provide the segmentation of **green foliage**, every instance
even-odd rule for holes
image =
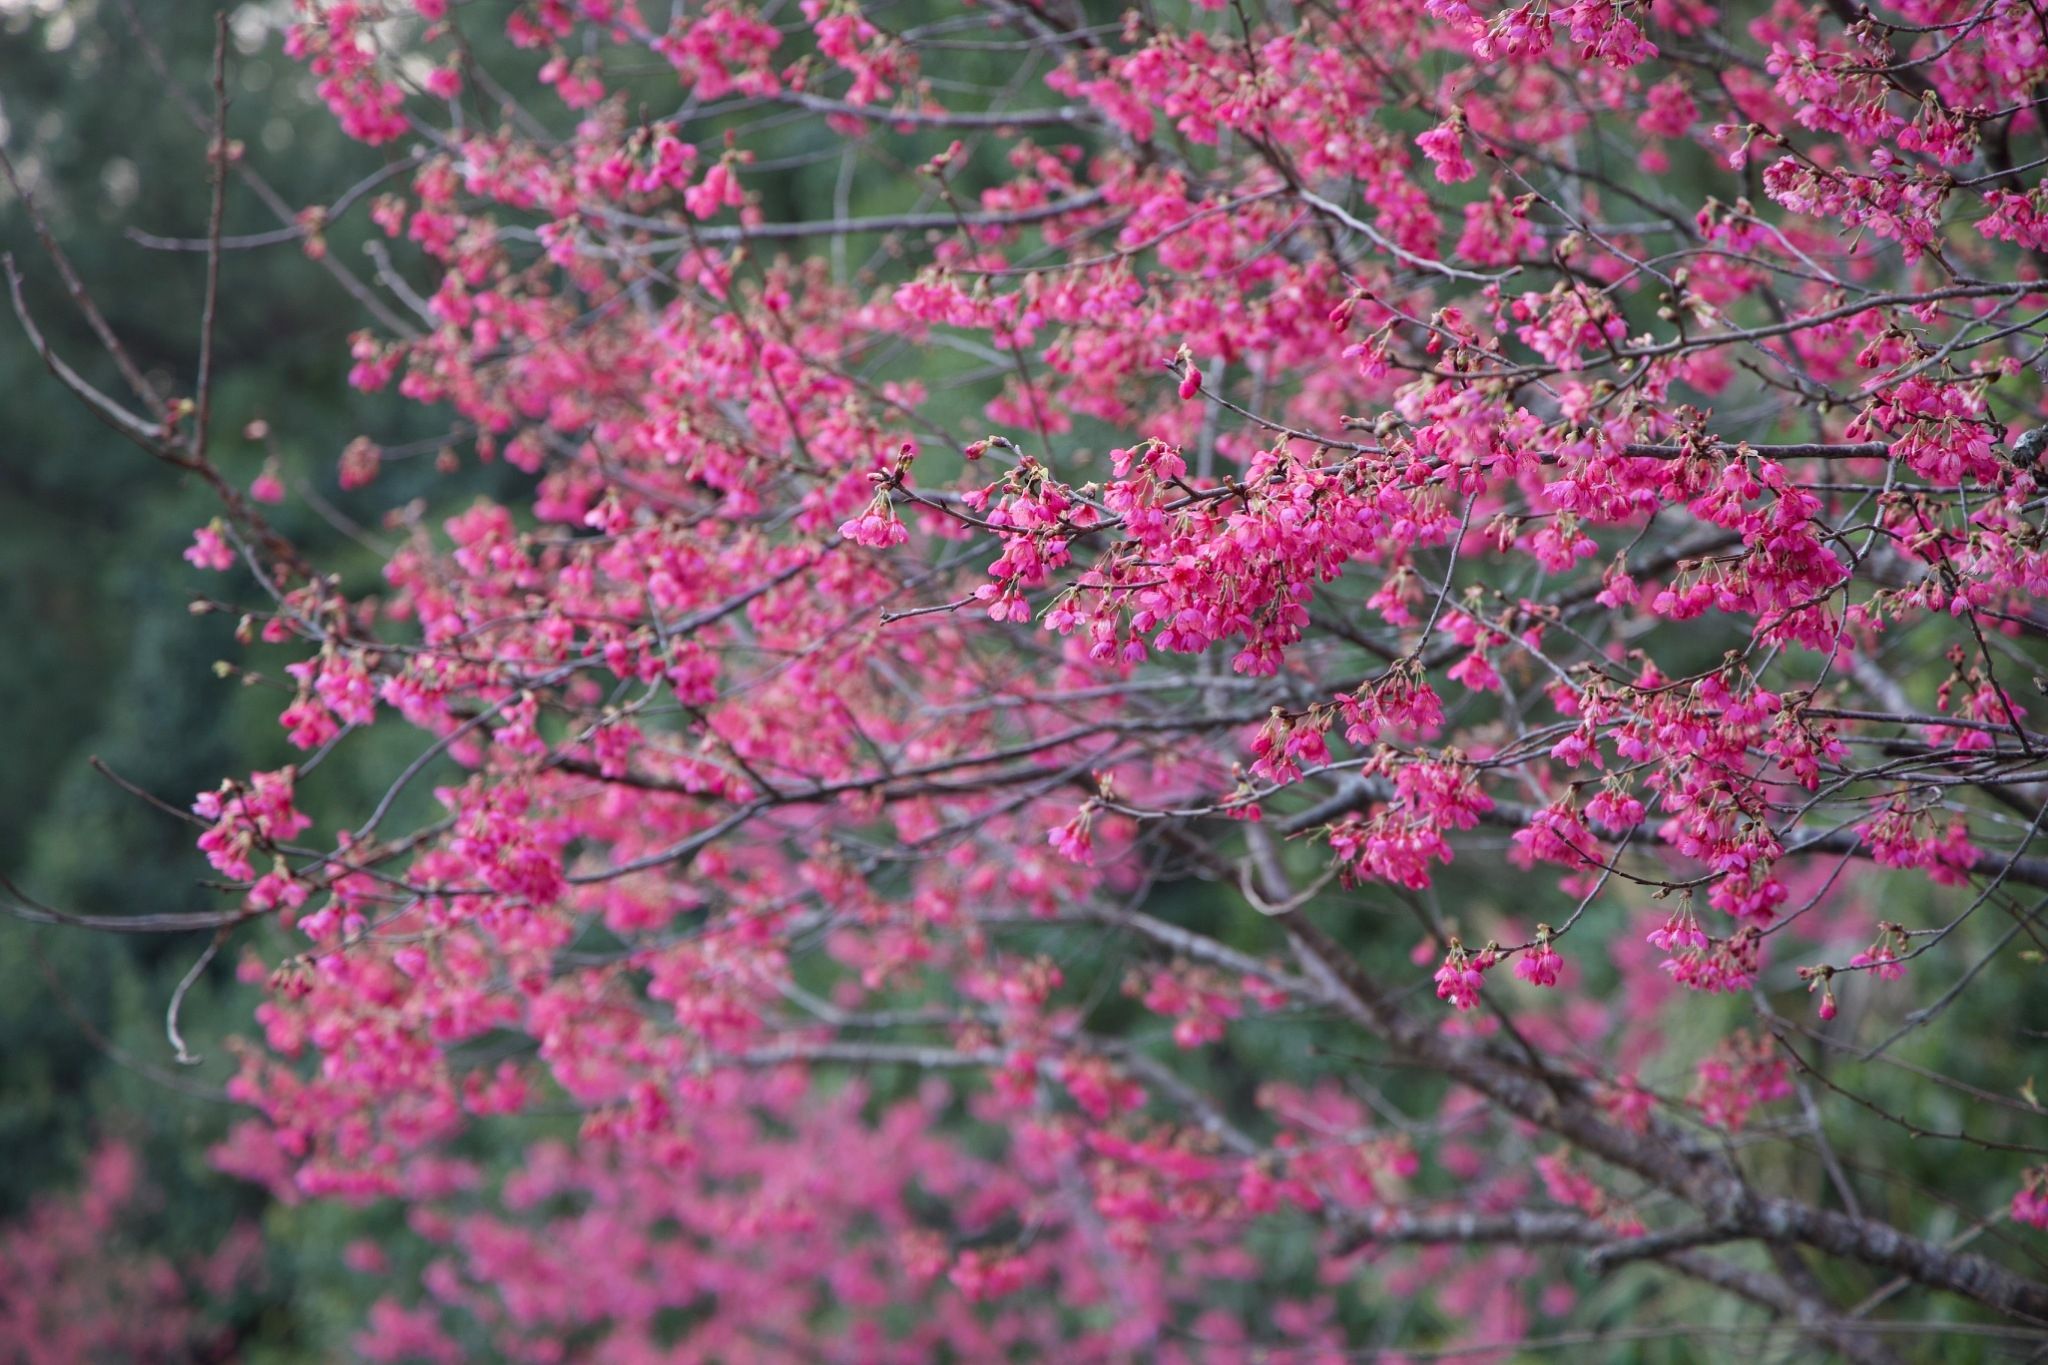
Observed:
[[[190,614],[188,604],[217,585],[178,556],[216,509],[210,493],[127,444],[59,389],[10,317],[0,332],[0,382],[11,399],[0,450],[0,697],[9,781],[0,785],[0,872],[36,899],[68,912],[97,915],[180,914],[217,907],[190,825],[115,784],[91,760],[177,811],[227,774],[291,761],[268,698],[211,668],[229,650],[233,616]],[[236,983],[231,952],[200,974],[180,1017],[198,1066],[179,1067],[165,1033],[167,1001],[208,943],[207,935],[112,936],[0,921],[0,1220],[70,1182],[100,1135],[137,1141],[162,1197],[147,1230],[153,1246],[176,1261],[215,1245],[235,1221],[264,1211],[260,1193],[210,1170],[205,1155],[235,1114],[221,1090],[233,1069],[224,1033],[251,1020],[257,993]],[[0,8],[7,77],[0,99],[1,144],[105,316],[161,392],[190,393],[197,357],[205,255],[147,249],[124,234],[126,224],[168,237],[203,236],[209,200],[203,133],[158,78],[119,4]],[[247,484],[269,451],[242,431],[254,418],[269,420],[284,476],[367,522],[393,490],[353,501],[334,485],[338,451],[364,430],[390,441],[431,434],[418,412],[346,388],[347,337],[361,314],[342,288],[290,244],[227,256],[217,329],[216,456],[230,477]],[[379,159],[342,139],[262,24],[236,17],[229,131],[289,205],[317,204],[376,167]],[[267,1295],[236,1306],[238,1341],[251,1358],[302,1359],[340,1350],[353,1312],[295,1292],[309,1282],[348,1284],[307,1249],[335,1229],[277,1210]],[[24,274],[26,303],[54,350],[105,392],[126,394],[44,253],[23,203],[0,187],[0,245]],[[135,7],[181,89],[203,109],[213,40],[210,8],[158,2]],[[369,575],[375,559],[294,502],[283,528],[348,571]],[[334,800],[358,802],[391,753],[365,745],[336,755]],[[247,193],[233,193],[225,226],[228,235],[274,230],[278,221]],[[331,248],[360,260],[361,210],[331,233]]]

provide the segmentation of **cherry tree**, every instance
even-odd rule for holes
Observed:
[[[138,1224],[146,1216],[152,1192],[144,1185],[141,1161],[131,1145],[107,1140],[88,1157],[79,1190],[44,1198],[0,1235],[0,1337],[11,1365],[68,1365],[81,1361],[117,1359],[152,1364],[229,1358],[233,1334],[198,1311],[202,1305],[224,1301],[252,1279],[261,1251],[261,1238],[254,1224],[240,1223],[222,1243],[194,1263],[178,1264],[148,1248]]]
[[[1744,1331],[1855,1362],[1915,1357],[1931,1322],[1967,1350],[2048,1330],[2048,1151],[2025,1073],[1971,1079],[1906,1055],[2042,960],[2048,492],[2043,492],[2048,18],[2026,1],[1358,0],[863,5],[856,0],[298,0],[286,43],[346,131],[390,160],[324,207],[279,202],[206,91],[189,97],[217,177],[199,370],[186,393],[161,392],[98,326],[133,394],[96,389],[21,316],[58,378],[136,444],[219,494],[185,557],[243,643],[291,650],[281,723],[299,763],[229,776],[190,805],[223,905],[148,926],[22,902],[19,913],[104,927],[192,932],[267,990],[232,1090],[253,1112],[215,1159],[291,1199],[401,1200],[433,1260],[364,1322],[366,1359],[985,1359],[1321,1360]],[[369,500],[400,462],[436,462],[449,494],[388,507],[374,584],[315,563],[265,515],[284,485],[222,472],[209,322],[235,248],[293,242],[362,302],[350,382],[400,392],[448,422],[444,441],[339,452],[339,484]],[[375,733],[408,739],[383,798],[337,825],[301,813],[325,760]],[[1865,1132],[1946,1144],[1940,1182],[1897,1179],[1837,1149]],[[281,226],[259,242],[222,236],[228,194],[270,203]],[[380,234],[365,267],[327,250],[333,224],[365,212]],[[453,492],[478,462],[518,470],[515,498]],[[96,319],[56,240],[49,261]]]

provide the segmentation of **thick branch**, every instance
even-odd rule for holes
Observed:
[[[1503,1110],[1560,1136],[1583,1152],[1638,1175],[1689,1203],[1710,1225],[1770,1243],[1794,1243],[1904,1275],[1925,1287],[1961,1295],[2003,1314],[2048,1324],[2048,1287],[1973,1255],[1954,1252],[1874,1219],[1854,1217],[1755,1192],[1730,1165],[1668,1124],[1655,1121],[1640,1135],[1600,1118],[1582,1081],[1554,1072],[1534,1076],[1525,1062],[1504,1060],[1470,1041],[1452,1039],[1392,1006],[1351,956],[1297,910],[1280,917],[1310,975],[1322,983],[1331,1003],[1413,1060],[1440,1071],[1486,1096]]]

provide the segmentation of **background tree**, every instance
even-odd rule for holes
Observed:
[[[2040,940],[2042,502],[2037,485],[2042,22],[2011,0],[1822,13],[1785,5],[1362,6],[988,9],[433,3],[301,5],[285,46],[370,161],[294,198],[268,189],[212,78],[167,77],[219,174],[178,254],[199,272],[191,364],[160,378],[83,319],[106,364],[67,371],[44,297],[20,302],[32,348],[97,416],[218,502],[185,558],[231,576],[201,602],[249,651],[222,671],[276,697],[292,759],[259,757],[193,806],[221,907],[122,914],[21,894],[27,920],[176,932],[174,1006],[217,958],[264,996],[228,1093],[256,1109],[214,1159],[291,1200],[405,1215],[347,1258],[404,1286],[363,1312],[363,1355],[1217,1358],[1605,1344],[1649,1358],[1745,1340],[1863,1360],[2037,1351],[2048,1306],[2032,1227],[2048,1222],[2032,1071]],[[349,383],[410,401],[325,446],[353,503],[280,487],[292,414],[235,396],[221,333],[245,248],[327,275],[363,313]]]

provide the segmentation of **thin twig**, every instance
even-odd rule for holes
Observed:
[[[216,955],[226,939],[228,931],[225,927],[219,931],[180,981],[173,993],[166,1010],[165,1025],[166,1036],[174,1050],[175,1059],[182,1065],[190,1066],[199,1064],[204,1058],[189,1052],[180,1029],[179,1016],[185,996]]]
[[[210,157],[212,195],[209,219],[206,279],[200,330],[200,349],[195,390],[196,413],[190,451],[195,459],[206,457],[211,419],[214,355],[222,255],[222,240],[228,156],[226,124],[229,103],[225,80],[228,21],[225,10],[215,15],[215,43],[212,70],[212,86],[215,98]]]

